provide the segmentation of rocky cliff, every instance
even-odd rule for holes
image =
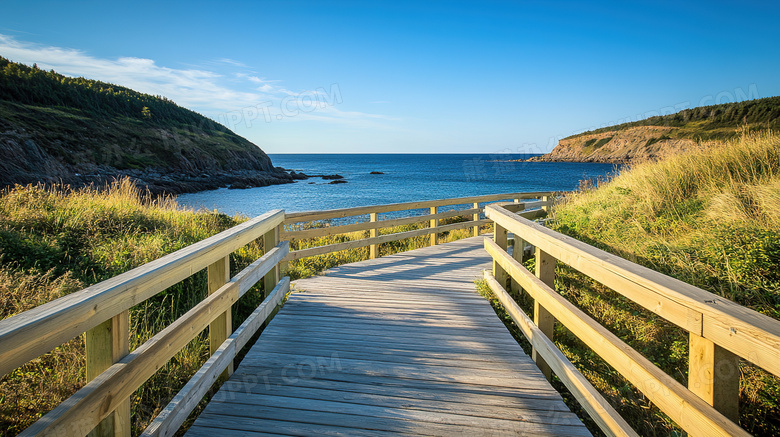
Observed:
[[[679,153],[700,149],[705,146],[693,139],[681,138],[674,138],[680,129],[675,127],[643,126],[628,128],[624,130],[591,134],[585,134],[560,140],[558,144],[551,153],[529,159],[533,161],[575,162],[625,163],[633,163],[656,160]]]
[[[649,118],[598,129],[562,139],[551,153],[530,159],[534,161],[562,161],[620,163],[632,163],[662,159],[667,156],[707,147],[749,132],[780,129],[780,97],[768,97],[766,98],[685,109],[677,113]]]
[[[147,95],[119,86],[81,78],[73,78],[12,62],[0,57],[0,187],[28,183],[61,183],[79,186],[104,183],[118,177],[130,177],[142,188],[147,188],[155,194],[191,192],[228,186],[243,188],[293,182],[295,177],[280,168],[275,168],[268,157],[259,147],[212,120],[178,105],[164,97]]]

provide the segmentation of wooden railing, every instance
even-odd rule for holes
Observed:
[[[510,193],[403,203],[390,204],[287,214],[284,224],[292,230],[284,230],[281,236],[283,240],[298,240],[368,230],[369,237],[356,240],[292,251],[285,257],[284,262],[345,250],[369,246],[369,258],[373,259],[379,256],[378,244],[431,234],[431,245],[438,244],[438,233],[461,229],[472,228],[474,236],[479,235],[479,227],[492,221],[480,218],[485,208],[484,203],[505,200],[513,200],[521,207],[530,211],[524,213],[525,217],[532,219],[545,215],[546,211],[540,208],[549,204],[553,192],[531,192],[529,193]],[[294,229],[296,224],[351,217],[355,218],[368,215],[370,221],[336,226],[327,226],[301,230]],[[429,209],[431,214],[380,220],[379,214],[393,212],[414,210]],[[378,235],[378,229],[428,222],[429,227],[409,231]],[[440,226],[439,220],[457,216],[469,216],[472,220]],[[439,212],[441,206],[472,205],[473,208]],[[526,199],[541,199],[533,202],[519,202]]]
[[[280,266],[287,261],[357,247],[371,246],[371,257],[377,257],[377,244],[432,233],[431,244],[437,244],[437,233],[471,227],[478,236],[480,226],[491,221],[479,218],[484,209],[480,203],[514,199],[513,208],[529,219],[544,216],[552,193],[512,193],[290,214],[280,210],[269,212],[195,244],[107,280],[22,313],[0,321],[0,375],[5,375],[22,365],[85,333],[87,385],[24,431],[21,435],[105,435],[130,436],[130,396],[163,365],[200,333],[209,327],[210,358],[145,430],[143,436],[169,436],[174,434],[218,378],[232,374],[233,359],[281,303],[291,287],[289,277],[281,278]],[[209,295],[186,313],[133,351],[129,351],[129,309],[204,269],[207,269]],[[265,299],[236,331],[231,333],[231,306],[262,278],[266,292]],[[369,238],[290,252],[288,242],[279,239],[300,239],[363,230],[370,230]],[[229,276],[229,254],[262,236],[265,254],[233,277]],[[371,222],[284,232],[284,226],[296,223],[355,216],[370,214]],[[430,208],[431,215],[378,220],[379,213]],[[378,229],[428,221],[428,228],[377,236]],[[438,220],[461,215],[471,215],[471,221],[439,226]],[[472,209],[438,212],[440,206],[474,204]],[[541,199],[522,203],[522,199]]]
[[[494,240],[485,239],[485,247],[494,259],[493,272],[484,274],[491,288],[532,344],[534,360],[548,377],[554,372],[577,398],[582,406],[608,435],[636,435],[551,342],[554,324],[559,322],[615,369],[691,436],[734,436],[750,435],[738,426],[739,357],[780,377],[780,322],[711,293],[633,263],[541,226],[510,211],[512,205],[489,205],[484,213],[495,223]],[[687,388],[678,382],[560,295],[554,290],[555,266],[558,261],[564,263],[689,332],[690,359]],[[534,299],[533,320],[526,316],[507,292],[507,288],[521,289]],[[533,275],[520,262],[527,243],[534,247],[536,271]],[[514,233],[514,248],[511,256],[507,251],[507,232]]]
[[[21,365],[86,332],[87,384],[20,435],[85,435],[93,431],[95,435],[130,435],[130,396],[165,363],[207,327],[210,333],[211,357],[143,434],[172,436],[220,374],[231,373],[233,358],[265,321],[289,290],[289,278],[279,279],[279,263],[289,252],[288,242],[279,242],[279,228],[284,220],[284,211],[278,210],[269,212],[209,238],[110,279],[4,320],[0,321],[0,375],[5,375]],[[133,351],[129,351],[129,308],[206,268],[210,295],[185,314]],[[265,300],[233,334],[230,315],[232,305],[263,277],[266,291]],[[229,278],[229,257],[232,252],[263,236],[264,255],[233,277]]]

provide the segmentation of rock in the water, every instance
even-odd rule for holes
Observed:
[[[378,171],[374,171],[370,172],[370,174],[375,175],[380,175],[384,174],[384,172]]]
[[[348,183],[346,182],[348,181],[339,179],[340,180],[334,180],[328,183],[331,184],[339,184]]]

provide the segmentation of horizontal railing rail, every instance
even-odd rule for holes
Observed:
[[[369,237],[339,243],[294,250],[285,258],[284,262],[346,250],[369,246],[369,259],[379,257],[378,244],[420,236],[431,235],[431,245],[438,244],[438,234],[455,230],[472,228],[474,236],[479,235],[479,227],[492,221],[481,217],[485,207],[479,203],[513,200],[518,209],[529,210],[522,213],[524,217],[531,219],[542,217],[546,214],[546,208],[552,200],[553,192],[533,192],[531,193],[510,193],[392,204],[348,208],[324,211],[317,211],[288,214],[284,222],[286,226],[293,229],[282,231],[281,238],[289,241],[308,239],[354,232],[369,231]],[[336,218],[356,217],[370,215],[370,221],[333,226],[325,226],[308,229],[294,229],[296,224],[314,222]],[[430,208],[430,214],[399,218],[379,219],[379,214],[388,212],[409,211],[422,208]],[[400,232],[379,235],[379,229],[418,223],[429,223],[429,227]],[[469,221],[440,225],[439,220],[459,216],[470,217]],[[437,209],[444,206],[467,205],[472,204],[472,208],[441,212]],[[527,199],[542,199],[531,201]]]
[[[279,280],[279,263],[289,252],[289,242],[279,242],[279,230],[284,220],[284,210],[269,212],[173,253],[100,283],[0,321],[0,369],[4,375],[25,363],[86,332],[87,384],[68,399],[24,431],[20,435],[84,435],[97,428],[98,434],[130,435],[130,396],[164,364],[208,327],[212,356],[147,431],[153,435],[169,435],[177,429],[219,375],[232,373],[232,362],[237,352],[269,317],[289,290],[289,278]],[[204,269],[208,270],[209,296],[133,351],[129,351],[129,308]],[[265,280],[267,297],[232,336],[231,308],[233,304],[261,279]],[[245,245],[262,237],[265,254],[233,277],[229,277],[230,254]]]
[[[438,207],[450,205],[491,202],[503,200],[541,198],[547,196],[551,196],[553,192],[521,192],[517,193],[508,193],[443,199],[424,201],[365,206],[319,211],[314,211],[291,213],[286,214],[285,225],[301,222],[306,222],[371,214],[372,213],[381,213]]]
[[[563,354],[557,347],[534,323],[523,311],[490,272],[484,271],[484,278],[499,301],[537,353],[542,357],[589,415],[608,436],[639,436],[630,426]]]
[[[517,287],[534,299],[534,323],[542,334],[551,339],[554,323],[560,322],[629,381],[690,435],[749,435],[735,423],[738,419],[739,375],[737,357],[745,359],[775,375],[780,375],[780,322],[701,289],[623,259],[556,232],[523,218],[498,204],[486,207],[486,216],[495,222],[494,240],[485,239],[485,248],[494,259],[493,280],[488,282],[500,297],[502,289]],[[678,382],[560,295],[554,289],[555,264],[559,261],[566,264],[689,332],[690,342],[690,363],[687,388]],[[535,344],[532,354],[538,365],[549,376],[552,365],[548,362],[559,358]],[[532,274],[521,264],[523,248],[527,242],[535,248],[536,274]],[[507,251],[507,232],[515,233],[515,247],[511,256]],[[599,401],[586,409],[597,416]],[[579,395],[586,399],[590,396],[584,392]],[[601,428],[609,434],[609,426]]]
[[[432,233],[431,243],[435,244],[438,233],[472,227],[476,235],[480,226],[492,220],[479,218],[485,207],[479,203],[514,200],[503,206],[531,219],[545,216],[553,193],[513,193],[363,207],[285,215],[281,210],[271,211],[178,251],[102,282],[0,321],[0,371],[3,375],[85,333],[87,384],[27,429],[20,435],[83,435],[95,430],[97,435],[130,435],[130,396],[162,366],[208,327],[211,357],[144,431],[145,436],[172,436],[217,380],[231,374],[234,358],[281,304],[290,289],[290,279],[281,277],[281,266],[288,261],[356,247],[371,246],[371,258],[376,257],[378,244]],[[208,296],[179,318],[134,350],[129,350],[129,309],[204,269],[208,272]],[[238,300],[262,279],[267,293],[263,301],[236,331],[232,333],[231,308]],[[302,239],[354,231],[369,231],[369,238],[290,252],[290,239]],[[262,236],[264,255],[230,279],[230,254]],[[284,224],[370,214],[371,222],[284,232]],[[431,207],[431,215],[377,220],[380,213]],[[378,229],[429,221],[430,227],[378,236]],[[439,226],[439,220],[458,216],[471,217],[470,221]],[[439,206],[473,204],[473,208],[439,212]]]

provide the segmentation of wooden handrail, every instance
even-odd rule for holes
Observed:
[[[430,234],[434,232],[442,232],[470,227],[474,225],[474,222],[468,222],[456,223],[435,228],[425,228],[373,237],[333,244],[302,249],[290,252],[283,261],[290,261],[345,250],[368,246],[372,245]],[[490,222],[489,220],[481,220],[478,224],[486,224]]]
[[[488,206],[485,211],[488,217],[526,241],[558,259],[680,327],[712,341],[775,375],[780,377],[780,322],[729,300],[606,252],[522,218],[499,207]]]
[[[666,414],[691,435],[750,435],[733,422],[738,418],[737,403],[739,374],[736,361],[727,362],[731,352],[776,375],[780,372],[780,322],[703,290],[603,251],[539,225],[509,211],[502,205],[486,206],[486,216],[496,223],[496,235],[505,235],[507,231],[514,233],[517,241],[523,241],[535,247],[537,256],[551,257],[566,264],[690,332],[691,340],[691,367],[689,373],[689,388],[684,387],[556,292],[551,286],[552,281],[541,281],[521,265],[517,256],[508,255],[504,240],[485,240],[485,247],[492,257],[502,280],[488,281],[495,290],[495,285],[506,286],[506,274],[533,298],[536,306],[542,307],[639,389]],[[728,375],[719,376],[723,366],[718,363],[727,364]],[[722,392],[718,400],[718,384]]]
[[[534,323],[522,310],[507,292],[488,271],[484,271],[484,278],[495,295],[499,300],[504,308],[532,345],[544,358],[561,381],[565,385],[591,417],[608,436],[639,436],[604,398],[576,368],[555,345]]]
[[[99,425],[100,435],[115,429],[118,435],[129,432],[129,396],[166,362],[210,324],[225,325],[233,304],[261,279],[276,269],[279,263],[289,252],[289,243],[285,241],[273,247],[266,246],[266,253],[227,282],[219,276],[227,277],[229,255],[237,249],[279,227],[284,219],[284,210],[269,212],[190,246],[100,283],[25,312],[0,321],[0,368],[5,373],[86,331],[87,335],[87,360],[89,381],[83,388],[27,429],[20,435],[85,435]],[[132,352],[127,352],[127,314],[128,308],[209,266],[209,282],[214,291],[184,315]],[[244,343],[267,317],[271,309],[286,292],[281,292],[263,303],[244,325],[244,329],[229,337],[210,334],[211,341]],[[232,366],[232,360],[215,359],[213,365],[220,372]],[[279,290],[289,289],[289,280],[285,279],[275,286]],[[125,343],[125,351],[114,349],[117,344]],[[89,376],[91,361],[97,363]],[[217,272],[212,279],[212,267]],[[102,328],[108,322],[108,329]]]
[[[438,226],[434,228],[425,228],[384,235],[322,246],[311,247],[290,252],[283,261],[287,262],[304,258],[345,250],[363,247],[420,236],[436,233],[468,228],[490,223],[490,219],[484,219],[475,222],[470,221]],[[525,217],[532,219],[545,216],[547,212],[540,210],[534,210],[521,213]]]
[[[472,208],[472,209],[448,211],[431,215],[432,214],[392,219],[380,220],[336,226],[330,226],[294,231],[283,231],[282,238],[290,240],[297,240],[320,237],[330,235],[377,229],[396,226],[426,222],[432,219],[441,219],[454,217],[471,215],[482,212],[482,208]]]
[[[32,360],[124,311],[188,277],[250,242],[281,223],[284,219],[284,211],[276,210],[267,213],[173,253],[107,280],[6,319],[0,321],[0,375],[4,375],[28,361]]]
[[[274,309],[280,305],[285,296],[290,290],[290,277],[284,277],[269,295],[242,324],[220,347],[188,382],[155,419],[142,433],[142,437],[173,436],[184,422],[222,372],[236,356],[258,330],[263,323],[267,321]]]
[[[379,220],[343,225],[322,227],[302,230],[285,231],[281,234],[283,239],[292,240],[297,240],[368,230],[375,230],[381,228],[420,223],[452,217],[473,215],[473,221],[478,221],[478,216],[484,211],[484,207],[477,207],[469,209],[456,210],[416,216],[390,219]],[[513,210],[512,206],[528,209],[540,208],[547,204],[542,201],[527,201],[520,203],[506,203],[509,208]],[[378,213],[372,211],[371,215],[377,215]]]
[[[381,213],[397,211],[454,205],[514,199],[523,199],[540,198],[546,196],[551,196],[553,192],[526,192],[524,193],[508,193],[444,199],[425,201],[400,203],[337,209],[322,211],[314,211],[291,213],[287,214],[285,219],[284,224],[294,224],[294,223],[347,217],[359,215],[366,215],[372,213]]]
[[[113,411],[142,384],[211,323],[216,318],[226,311],[253,285],[277,264],[288,251],[289,243],[283,242],[246,268],[229,282],[202,301],[170,325],[87,384],[72,396],[23,432],[20,436],[45,435],[84,435],[88,433]],[[271,312],[265,309],[271,300],[267,300],[257,309],[264,317],[259,321],[250,321],[250,326],[257,328]],[[237,332],[226,341],[234,342],[240,337],[242,342],[253,334]],[[218,365],[228,366],[232,361],[220,360]],[[218,375],[225,367],[213,369]],[[273,306],[277,304],[280,297],[276,296]],[[285,282],[289,287],[289,278]]]
[[[285,219],[285,223],[295,223],[305,220],[318,220],[336,214],[340,217],[370,213],[371,221],[344,225],[282,232],[282,237],[291,240],[311,238],[369,230],[370,237],[340,243],[294,250],[282,262],[287,262],[334,252],[369,246],[371,248],[369,258],[378,257],[377,245],[383,243],[419,236],[434,235],[444,232],[472,227],[476,236],[480,226],[492,222],[487,219],[478,219],[479,215],[484,209],[475,201],[493,201],[513,198],[515,203],[506,204],[512,211],[531,209],[522,213],[524,217],[531,219],[546,215],[546,210],[533,208],[545,208],[549,203],[546,199],[549,192],[542,193],[512,193],[462,198],[442,199],[441,200],[348,208],[321,212],[311,212],[288,215],[297,218]],[[406,209],[416,209],[430,204],[431,214],[393,219],[378,220],[378,212],[395,211]],[[423,223],[430,222],[431,226],[424,228],[390,234],[378,235],[378,229],[407,224]],[[465,204],[475,200],[474,208],[442,212],[437,212],[437,208],[442,205]],[[471,216],[473,213],[473,220],[445,225],[438,225],[438,219],[460,216]],[[546,200],[519,202],[523,199],[531,199],[541,197]],[[435,245],[437,240],[432,238],[431,243]]]
[[[92,379],[80,390],[22,433],[22,435],[64,435],[86,434],[98,426],[110,426],[109,416],[122,421],[122,433],[129,430],[129,396],[183,347],[208,326],[212,332],[212,356],[147,430],[144,435],[172,435],[220,373],[232,369],[232,358],[268,318],[289,290],[289,277],[278,280],[280,264],[289,260],[354,247],[379,244],[383,242],[481,225],[490,220],[478,220],[438,226],[438,219],[460,215],[477,216],[482,209],[478,203],[497,200],[536,198],[550,193],[514,193],[325,211],[314,218],[343,216],[371,209],[374,217],[381,212],[413,208],[431,207],[432,215],[388,220],[359,225],[375,233],[379,228],[420,221],[436,221],[435,227],[379,236],[351,242],[290,252],[288,241],[279,242],[282,224],[301,221],[315,213],[302,213],[287,221],[283,210],[272,211],[173,253],[107,280],[4,320],[0,321],[0,373],[5,374],[86,331],[93,348],[119,341],[128,334],[127,312],[133,306],[204,269],[209,269],[209,296],[135,350],[128,353],[126,345],[99,357],[100,364],[92,368]],[[274,289],[238,330],[231,335],[229,314],[233,304],[262,278],[267,290]],[[227,273],[229,254],[261,236],[264,240],[265,254],[230,280]],[[474,203],[473,209],[438,213],[437,206]],[[542,210],[522,212],[524,216],[532,218],[546,213]],[[542,206],[541,202],[527,202],[527,205]],[[111,325],[122,329],[112,333]]]
[[[750,435],[664,372],[609,331],[565,299],[533,275],[491,240],[485,238],[485,248],[534,300],[538,302],[568,329],[634,385],[665,413],[684,429],[693,435],[710,436],[729,436]]]

